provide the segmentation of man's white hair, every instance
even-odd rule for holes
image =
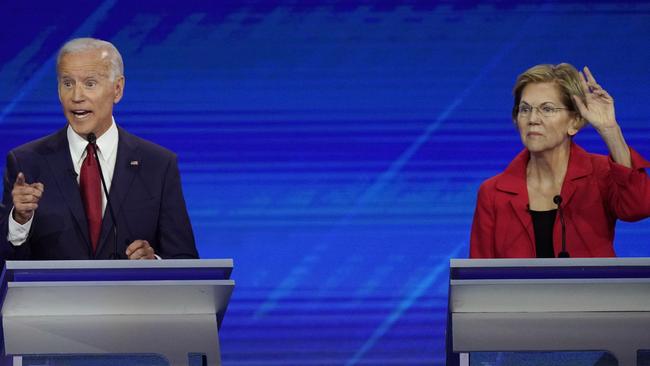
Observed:
[[[122,57],[116,47],[111,43],[103,40],[92,38],[76,38],[65,43],[59,51],[56,65],[58,73],[60,63],[63,56],[67,54],[79,53],[94,50],[101,50],[106,51],[106,55],[102,55],[102,58],[108,57],[109,66],[109,79],[113,82],[116,78],[124,75],[124,69]]]

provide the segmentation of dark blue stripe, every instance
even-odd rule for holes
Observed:
[[[631,266],[619,267],[607,266],[563,267],[560,266],[556,267],[511,267],[505,268],[501,267],[497,268],[451,268],[451,280],[463,280],[514,279],[601,279],[608,278],[621,279],[628,278],[633,279],[646,278],[650,278],[650,267],[646,266]]]
[[[231,269],[213,268],[134,268],[123,269],[108,268],[104,269],[42,269],[14,270],[13,282],[47,282],[70,281],[138,281],[183,280],[221,280],[230,278]]]

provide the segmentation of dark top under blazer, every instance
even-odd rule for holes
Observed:
[[[0,225],[0,241],[3,259],[57,260],[78,259],[109,259],[114,251],[112,221],[107,207],[104,214],[97,252],[93,254],[89,238],[87,222],[67,140],[66,127],[53,134],[18,147],[9,152],[5,171],[2,214]],[[126,247],[132,240],[146,239],[154,249],[156,254],[163,258],[198,258],[192,230],[183,196],[176,155],[167,149],[135,136],[118,127],[119,139],[115,167],[109,194],[118,224],[118,252],[123,258]],[[7,241],[8,216],[13,205],[11,193],[18,172],[24,172],[27,183],[40,182],[46,187],[34,216],[27,241],[17,248]]]
[[[613,246],[615,224],[617,220],[636,221],[650,216],[650,179],[643,169],[650,167],[650,163],[634,150],[630,148],[632,168],[622,166],[606,156],[588,153],[576,144],[571,143],[568,167],[561,191],[563,212],[565,221],[567,250],[572,257],[611,257],[616,255]],[[532,219],[528,211],[528,198],[526,178],[526,168],[530,155],[525,148],[503,172],[483,182],[479,189],[470,240],[470,258],[532,258],[536,256]],[[561,226],[557,215],[553,232],[554,253],[559,253],[561,249]]]

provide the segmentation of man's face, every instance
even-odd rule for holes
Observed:
[[[124,82],[124,76],[116,77],[114,81],[110,81],[110,65],[107,51],[100,49],[66,54],[61,58],[57,72],[58,76],[58,94],[65,116],[73,130],[78,134],[85,137],[92,132],[98,137],[108,130],[112,123],[112,115],[113,105],[119,102],[123,94]]]

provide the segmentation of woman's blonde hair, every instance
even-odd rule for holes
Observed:
[[[581,76],[576,68],[570,64],[566,63],[561,63],[557,65],[547,64],[536,65],[530,68],[518,76],[513,88],[514,104],[512,111],[512,117],[516,122],[522,91],[528,84],[551,82],[556,84],[561,96],[562,102],[568,110],[574,114],[577,121],[576,129],[583,127],[586,121],[581,115],[572,97],[577,95],[584,103],[585,97],[581,82]]]

